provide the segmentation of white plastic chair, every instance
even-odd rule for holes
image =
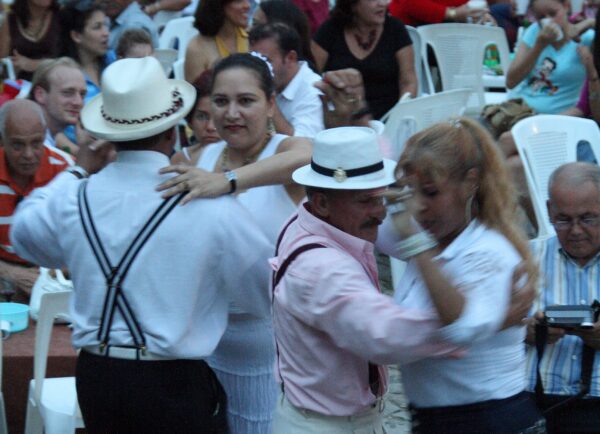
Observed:
[[[185,58],[180,58],[173,63],[173,74],[175,79],[181,80],[185,80],[184,73]]]
[[[48,351],[55,315],[67,311],[71,291],[47,293],[42,295],[36,333],[34,360],[34,379],[30,381],[25,430],[25,434],[61,434],[74,433],[76,428],[83,428],[84,424],[79,409],[74,377],[54,378],[45,378]]]
[[[173,69],[173,63],[177,60],[179,55],[177,50],[172,48],[165,48],[163,49],[155,49],[153,54],[155,58],[159,61],[167,77],[169,77]]]
[[[463,114],[472,91],[468,89],[457,89],[398,102],[382,119],[385,125],[384,134],[390,142],[394,150],[393,158],[397,159],[401,152],[407,139],[414,134],[434,124]]]
[[[563,164],[577,161],[577,146],[580,141],[585,141],[589,143],[597,161],[600,161],[600,131],[597,124],[592,120],[576,117],[556,115],[537,115],[519,121],[511,130],[520,156],[522,160],[532,203],[538,224],[538,238],[544,238],[555,234],[554,229],[550,223],[546,205],[548,198],[548,183],[551,173],[557,168]]]
[[[468,112],[479,113],[480,109],[487,103],[497,103],[506,99],[506,94],[494,92],[485,93],[483,82],[483,61],[486,47],[491,44],[495,44],[498,48],[501,66],[504,71],[508,70],[510,59],[509,46],[503,29],[499,27],[472,24],[447,23],[419,26],[418,31],[422,39],[422,53],[423,59],[427,59],[427,46],[431,46],[437,59],[443,91],[461,88],[471,88],[473,93],[468,104]],[[429,82],[432,83],[431,69],[426,61],[425,70]]]
[[[417,97],[420,96],[424,93],[432,93],[432,88],[430,87],[429,82],[425,73],[423,62],[422,45],[422,40],[417,28],[410,26],[406,26],[406,28],[413,44],[415,70],[418,81],[418,93]]]
[[[174,19],[168,22],[159,36],[158,49],[176,48],[178,52],[178,59],[184,58],[187,46],[192,38],[199,34],[198,30],[194,26],[194,17],[184,17]]]

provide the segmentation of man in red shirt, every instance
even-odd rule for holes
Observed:
[[[34,189],[46,184],[57,174],[68,166],[66,160],[60,155],[44,146],[46,127],[43,111],[35,102],[27,100],[13,100],[0,107],[0,188],[0,289],[8,290],[13,289],[17,291],[17,298],[24,302],[28,298],[39,273],[39,268],[31,264],[14,254],[9,238],[9,230],[13,214],[18,203]]]

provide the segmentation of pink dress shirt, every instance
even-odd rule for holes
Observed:
[[[429,356],[442,356],[456,349],[433,337],[434,333],[440,325],[434,312],[412,310],[399,306],[389,297],[379,293],[376,264],[373,252],[373,244],[343,232],[314,216],[306,209],[306,205],[300,205],[297,220],[290,224],[281,243],[278,256],[269,260],[276,271],[282,261],[298,247],[310,243],[317,243],[327,246],[303,252],[291,263],[281,281],[274,290],[273,317],[278,353],[276,371],[279,381],[283,383],[286,397],[295,407],[333,416],[350,416],[366,410],[375,403],[376,398],[370,390],[368,380],[368,361],[381,364],[405,363]],[[387,385],[387,369],[380,367],[383,383]]]

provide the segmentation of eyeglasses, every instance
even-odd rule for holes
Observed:
[[[554,226],[556,230],[560,230],[562,231],[571,229],[577,222],[582,228],[592,228],[596,227],[600,225],[600,216],[585,216],[583,217],[577,217],[573,219],[561,219],[552,221],[552,225]]]

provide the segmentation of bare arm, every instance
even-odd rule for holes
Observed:
[[[180,11],[186,7],[191,4],[191,0],[158,0],[156,1],[146,1],[145,3],[144,12],[151,16],[155,14],[160,11]]]
[[[329,56],[329,53],[323,49],[320,45],[313,41],[312,45],[311,43],[313,55],[315,59],[316,65],[318,72],[322,73]]]
[[[7,57],[10,53],[10,36],[8,18],[6,15],[0,27],[0,58]]]
[[[414,54],[413,45],[404,47],[395,53],[395,56],[399,66],[399,82],[400,94],[397,98],[401,98],[405,93],[410,93],[413,98],[417,96],[418,82],[414,65]]]
[[[208,68],[210,62],[207,53],[207,48],[205,47],[200,35],[196,35],[190,42],[187,47],[185,56],[184,73],[185,81],[192,82],[197,79],[202,72]]]
[[[237,190],[244,190],[259,186],[280,184],[285,185],[292,184],[291,174],[297,168],[309,163],[312,147],[311,143],[308,139],[291,137],[281,142],[275,155],[234,170],[237,177]],[[223,173],[208,172],[198,168],[179,164],[181,165],[171,165],[162,169],[160,173],[177,173],[178,175],[158,186],[157,191],[163,191],[164,198],[180,193],[189,189],[189,193],[182,199],[182,205],[195,198],[202,197],[215,197],[228,194],[231,186]],[[292,197],[293,188],[292,192],[288,191]]]
[[[513,88],[526,78],[528,74],[532,71],[541,53],[547,45],[556,40],[557,30],[551,26],[546,26],[540,30],[533,46],[529,47],[525,43],[521,42],[518,48],[516,56],[509,68],[506,79],[506,84],[509,89]]]

